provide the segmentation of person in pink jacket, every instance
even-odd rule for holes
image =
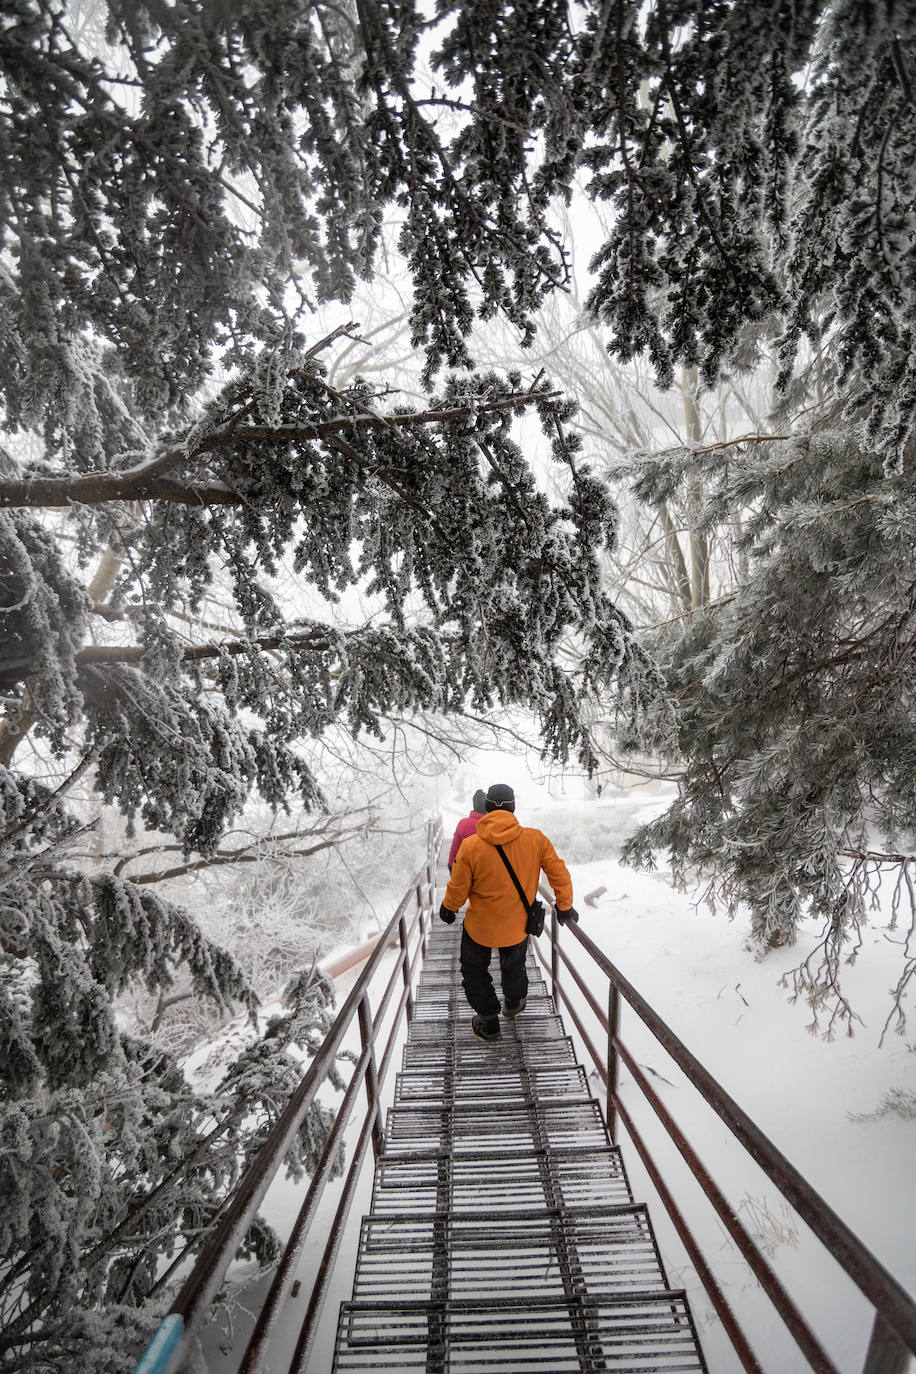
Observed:
[[[482,789],[478,789],[473,796],[471,813],[459,821],[454,833],[448,857],[448,868],[450,873],[460,847],[464,839],[476,833],[477,822],[486,811],[486,794]]]

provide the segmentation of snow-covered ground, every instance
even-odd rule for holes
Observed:
[[[571,869],[583,927],[726,1089],[904,1287],[916,1294],[916,1232],[913,1190],[916,1009],[908,1033],[880,1039],[901,953],[880,922],[868,929],[858,961],[845,970],[846,988],[864,1024],[830,1042],[809,1033],[810,1011],[780,984],[781,975],[801,960],[816,941],[816,930],[805,931],[798,945],[760,957],[743,928],[674,891],[665,873],[644,874],[620,867],[613,855],[634,824],[665,804],[667,792],[640,788],[602,799],[589,799],[582,783],[536,785],[517,767],[483,757],[474,776],[453,779],[457,792],[439,799],[448,838],[475,785],[507,780],[517,786],[519,819],[547,831]],[[678,1071],[658,1044],[625,1006],[621,1032],[655,1087],[802,1309],[843,1373],[861,1370],[872,1310]],[[757,1284],[624,1070],[621,1092],[652,1149],[765,1368],[773,1374],[792,1374],[809,1368],[761,1298]],[[688,1290],[712,1374],[729,1374],[739,1366],[630,1142],[620,1133],[635,1197],[648,1201],[672,1285]],[[349,1293],[360,1212],[368,1209],[371,1169],[366,1169],[308,1370],[321,1374],[330,1369],[337,1303]],[[337,1190],[332,1187],[300,1270],[304,1292],[317,1265]],[[296,1199],[281,1180],[268,1196],[265,1213],[280,1230],[291,1220]],[[302,1299],[281,1326],[277,1351],[291,1349]],[[600,1003],[606,1000],[606,980],[596,971],[587,976]],[[572,956],[585,972],[585,954],[566,937]],[[587,906],[583,896],[603,886],[604,893]]]
[[[902,1284],[916,1294],[916,1211],[913,1204],[914,1119],[887,1108],[893,1101],[915,1100],[913,1043],[892,1035],[878,1048],[899,952],[873,927],[856,967],[847,970],[848,990],[866,1025],[829,1043],[808,1031],[810,1012],[803,1004],[790,1005],[779,976],[815,944],[815,931],[806,931],[797,946],[761,958],[741,930],[671,890],[665,880],[623,869],[611,860],[571,866],[578,893],[607,887],[594,909],[583,908],[583,927],[760,1128]],[[843,1371],[862,1369],[870,1309],[783,1202],[776,1187],[761,1173],[625,1004],[621,1032],[652,1084],[724,1191],[748,1230],[763,1244],[771,1263]],[[790,1342],[781,1342],[781,1324],[760,1317],[767,1307],[753,1298],[757,1285],[710,1211],[704,1224],[702,1196],[624,1068],[621,1078],[622,1096],[654,1150],[658,1147],[672,1191],[698,1230],[704,1251],[741,1320],[749,1311],[748,1332],[758,1350],[769,1352],[765,1367],[784,1374],[809,1368]],[[726,1371],[739,1366],[718,1336],[711,1307],[656,1203],[652,1210],[674,1282],[687,1288],[712,1368]],[[651,1201],[653,1189],[623,1131],[621,1137],[635,1194]]]

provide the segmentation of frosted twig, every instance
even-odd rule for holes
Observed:
[[[44,801],[41,805],[17,821],[9,825],[0,834],[0,843],[5,843],[32,824],[41,815],[47,812],[66,790],[82,776],[96,757],[97,750],[94,748],[86,753],[74,769]]]

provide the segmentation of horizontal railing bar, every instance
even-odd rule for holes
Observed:
[[[415,883],[410,885],[401,898],[392,918],[392,922],[395,923],[400,920],[409,904],[415,900]],[[417,877],[419,880],[419,872]],[[425,872],[425,869],[420,871]]]
[[[422,943],[421,941],[416,950],[414,956],[409,968],[409,976],[412,987],[415,981],[415,976],[420,965],[422,964],[424,952]]]
[[[322,1192],[336,1143],[352,1112],[352,1101],[365,1079],[372,1052],[372,1045],[367,1045],[361,1054],[323,1152],[319,1168],[325,1176],[321,1185]],[[373,1019],[373,1044],[393,988],[408,956],[410,940],[422,915],[422,908],[417,908],[406,934],[405,946],[399,944],[396,961],[382,1000]],[[276,1310],[284,1296],[275,1277],[248,1349],[253,1347],[257,1336],[262,1352],[266,1347]],[[377,1085],[380,1092],[384,1085],[403,1013],[411,991],[409,986],[403,987],[384,1053],[377,1070]],[[314,1177],[297,1221],[299,1237],[294,1256],[286,1264],[287,1252],[292,1248],[296,1226],[279,1264],[291,1275],[292,1266],[301,1250],[301,1245],[312,1219],[311,1214],[303,1225],[299,1225],[308,1210],[314,1212],[314,1205],[310,1206],[310,1198],[316,1182]],[[368,1137],[379,1112],[369,1108],[361,1127]],[[416,895],[412,888],[404,896],[396,914],[399,925],[405,908]],[[237,1374],[258,1374],[262,1361],[257,1357],[257,1363],[241,1365]],[[276,1286],[279,1292],[271,1316],[265,1320],[265,1311]],[[315,1309],[320,1310],[321,1294]],[[265,1330],[258,1332],[263,1322]]]
[[[280,1307],[292,1282],[292,1276],[315,1211],[324,1191],[342,1133],[349,1121],[357,1095],[364,1082],[371,1055],[371,1046],[366,1046],[354,1066],[351,1078],[326,1141],[318,1164],[283,1251],[239,1368],[237,1374],[256,1374],[262,1367],[264,1354]]]
[[[372,1024],[373,1040],[377,1035],[391,996],[399,978],[403,981],[402,970],[405,964],[406,952],[398,943],[397,952],[390,976],[372,1018]]]
[[[705,1258],[699,1248],[686,1221],[661,1177],[646,1145],[618,1096],[615,1100],[615,1108],[631,1139],[681,1240],[703,1286],[747,1374],[765,1374],[761,1367]]]
[[[416,904],[414,911],[406,930],[406,942],[408,946],[411,938],[417,925],[422,922],[423,912],[424,908]],[[415,895],[412,890],[406,895],[412,899],[416,898]],[[400,915],[404,914],[402,909]]]
[[[838,1370],[817,1339],[722,1193],[623,1042],[617,1037],[614,1041],[615,1047],[637,1085],[665,1128],[742,1254],[811,1367],[820,1374],[838,1374]]]
[[[386,1078],[397,1037],[401,1017],[411,995],[416,968],[422,960],[424,903],[420,893],[421,879],[425,874],[429,913],[435,886],[430,874],[431,855],[426,865],[399,904],[388,929],[397,929],[399,954],[381,1005],[373,1022],[373,1043],[381,1017],[398,974],[406,965],[408,976],[401,993],[386,1046],[376,1072],[377,1087],[380,1092]],[[308,1357],[331,1271],[373,1130],[381,1115],[380,1103],[377,1099],[366,1115],[333,1221],[290,1365],[289,1374],[302,1370]],[[401,945],[399,925],[411,901],[417,904]],[[405,965],[411,938],[419,925],[419,934],[414,959]],[[436,853],[441,845],[441,824],[430,832],[430,844],[437,835]]]
[[[599,1004],[585,983],[581,975],[572,962],[563,947],[558,943],[556,947],[558,956],[572,976],[575,983],[586,999],[604,1031],[608,1031],[608,1020],[603,1008]],[[542,960],[547,968],[546,961]]]
[[[378,1069],[378,1082],[380,1090],[384,1084],[390,1065],[391,1059],[397,1039],[402,1014],[407,1004],[411,988],[405,986],[399,999],[397,1013],[388,1037]]]
[[[295,1348],[288,1369],[288,1374],[296,1374],[305,1367],[324,1297],[339,1246],[342,1232],[351,1206],[374,1126],[379,1113],[377,1104],[368,1112],[362,1127],[330,1230]]]
[[[567,928],[623,995],[672,1058],[819,1239],[825,1244],[840,1265],[911,1349],[916,1353],[916,1305],[896,1280],[698,1060],[592,940],[574,922]]]
[[[880,1312],[876,1310],[862,1374],[905,1374],[913,1368],[909,1352],[896,1334],[883,1319]]]

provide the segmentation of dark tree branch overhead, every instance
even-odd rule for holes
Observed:
[[[65,508],[76,505],[96,505],[113,502],[150,501],[155,500],[189,506],[240,505],[242,499],[230,486],[219,483],[201,484],[183,483],[153,476],[132,476],[110,472],[94,475],[53,478],[29,478],[0,481],[0,509],[46,509]]]
[[[0,478],[0,508],[58,508],[78,504],[94,505],[112,501],[157,500],[197,506],[241,504],[244,498],[227,484],[169,481],[163,474],[235,445],[261,443],[280,446],[315,441],[331,443],[351,432],[409,430],[416,427],[456,423],[559,399],[558,391],[527,389],[502,396],[486,397],[458,406],[447,406],[414,413],[344,415],[325,421],[272,425],[240,424],[233,418],[223,428],[190,446],[175,446],[150,460],[121,471],[59,477]]]

